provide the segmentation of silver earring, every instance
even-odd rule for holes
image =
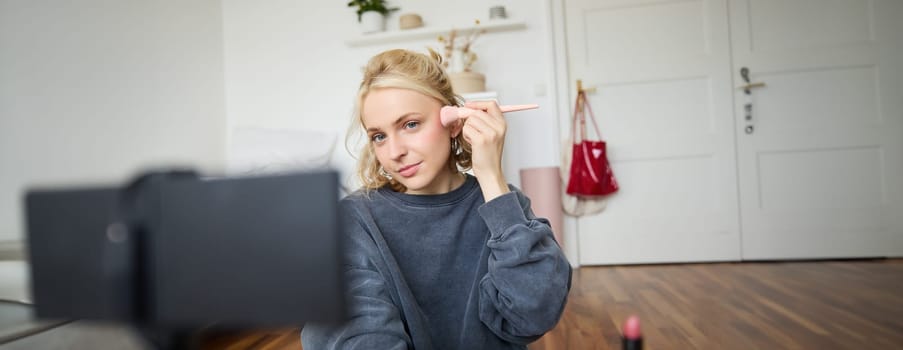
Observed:
[[[459,147],[458,142],[456,138],[452,138],[451,141],[451,151],[452,155],[456,155],[460,153],[459,151]]]
[[[382,166],[380,166],[378,171],[380,175],[390,180],[392,179],[392,176],[387,172],[386,172]]]

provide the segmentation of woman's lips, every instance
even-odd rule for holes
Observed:
[[[406,166],[402,168],[398,171],[401,176],[406,177],[410,177],[415,175],[419,169],[420,165],[423,162],[419,162],[414,164]]]

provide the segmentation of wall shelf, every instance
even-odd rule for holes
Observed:
[[[404,30],[396,30],[384,32],[358,35],[345,41],[346,45],[353,47],[399,42],[421,39],[434,39],[441,35],[447,36],[453,27],[426,27]],[[526,28],[526,22],[522,21],[507,19],[501,20],[497,19],[481,21],[479,26],[472,25],[461,27],[454,27],[460,32],[467,32],[476,27],[485,29],[487,33],[495,32],[519,30]]]
[[[487,91],[483,92],[466,93],[460,94],[462,98],[466,101],[478,101],[493,100],[498,101],[498,93],[494,91]]]

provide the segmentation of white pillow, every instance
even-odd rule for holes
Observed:
[[[227,171],[231,174],[266,174],[308,170],[322,169],[329,168],[337,137],[334,132],[310,130],[274,129],[251,127],[238,127],[233,130],[227,155]]]

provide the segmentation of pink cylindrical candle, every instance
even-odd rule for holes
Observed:
[[[561,181],[559,167],[540,167],[538,168],[520,169],[521,188],[525,195],[530,198],[532,209],[536,216],[545,218],[549,220],[552,228],[553,233],[560,246],[563,246],[563,213],[561,201]]]

